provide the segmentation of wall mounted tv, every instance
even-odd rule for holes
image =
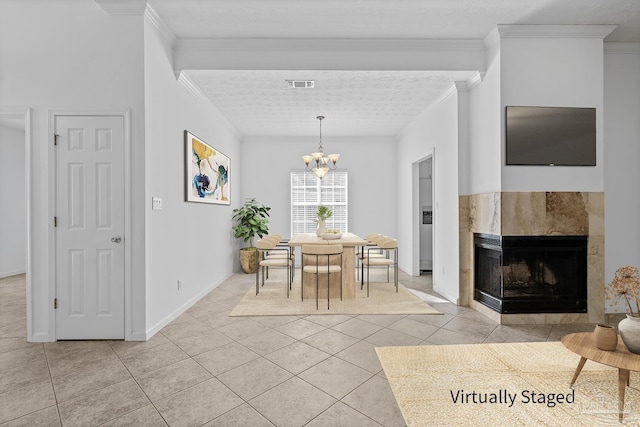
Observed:
[[[506,106],[506,165],[513,165],[582,166],[596,166],[596,108]]]

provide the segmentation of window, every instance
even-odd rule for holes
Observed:
[[[316,232],[316,208],[320,204],[330,207],[333,211],[333,216],[326,221],[326,228],[337,229],[343,232],[348,232],[348,175],[347,171],[331,171],[321,180],[312,173],[304,171],[291,171],[291,234]]]

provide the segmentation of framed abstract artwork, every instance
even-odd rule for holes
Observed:
[[[186,201],[193,202],[230,205],[230,182],[229,175],[230,159],[225,155],[188,131],[184,131],[185,136],[186,182]]]

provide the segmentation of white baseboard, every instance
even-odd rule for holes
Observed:
[[[124,338],[127,341],[147,341],[148,338],[146,333],[144,332],[133,332]]]
[[[451,295],[446,292],[442,292],[444,291],[434,284],[433,289],[433,290],[446,299],[450,302],[456,305],[459,305],[459,298],[456,296]]]
[[[221,281],[206,288],[197,294],[159,322],[147,330],[144,339],[130,339],[136,341],[140,340],[145,341],[149,339],[167,325],[177,318],[201,299],[210,292],[232,276],[235,271]],[[142,334],[135,334],[141,338]]]
[[[32,335],[27,337],[27,341],[30,342],[52,342],[56,341],[52,339],[48,333],[41,332],[43,333],[36,333]]]
[[[0,275],[0,279],[17,275],[24,274],[26,273],[26,270],[18,270],[20,271],[8,272],[1,272]]]

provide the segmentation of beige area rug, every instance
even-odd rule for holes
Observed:
[[[286,297],[286,285],[280,281],[267,282],[258,295],[255,294],[255,287],[251,288],[231,312],[229,316],[257,316],[290,315],[333,314],[442,314],[400,284],[398,293],[396,293],[393,283],[386,283],[371,282],[370,287],[370,296],[366,298],[366,290],[356,290],[356,299],[330,299],[330,309],[327,309],[327,298],[319,300],[319,308],[316,309],[316,298],[301,300],[299,282],[294,284],[290,297]]]
[[[572,390],[568,385],[581,358],[563,347],[559,341],[538,343],[481,344],[407,347],[380,347],[376,350],[397,402],[408,426],[597,426],[618,425],[618,370],[588,360]],[[630,383],[625,396],[625,413],[622,425],[640,426],[640,373],[632,372]]]

